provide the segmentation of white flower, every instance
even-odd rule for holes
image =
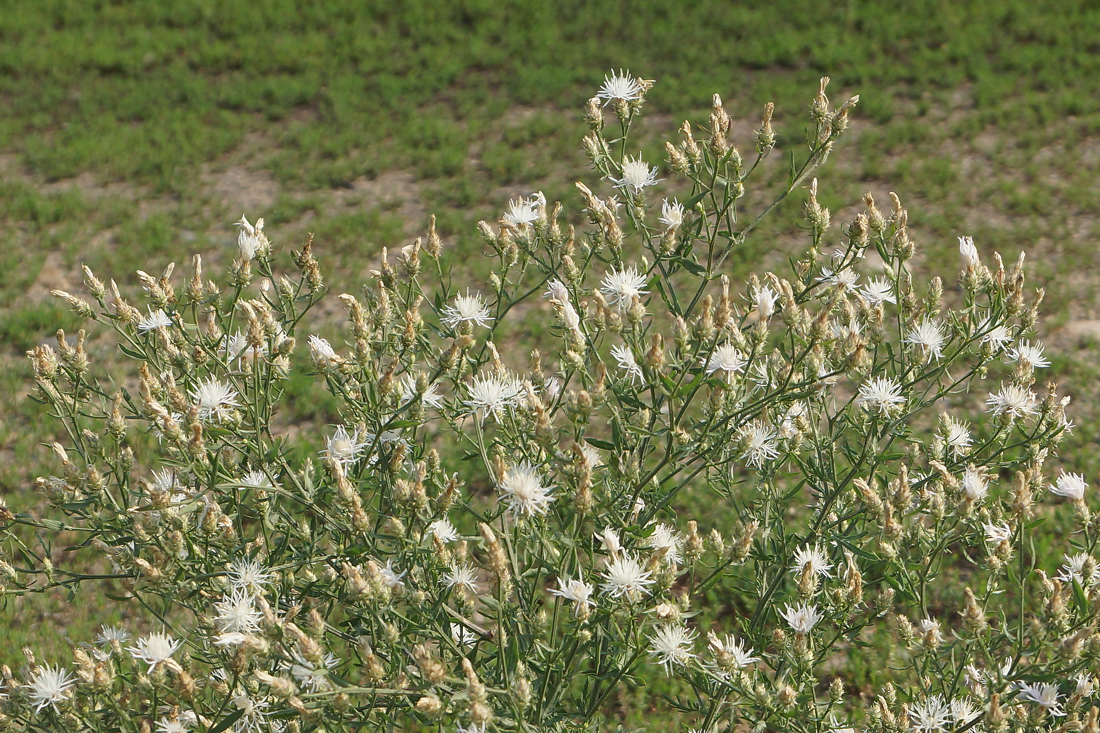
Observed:
[[[611,348],[610,355],[616,360],[618,367],[626,372],[629,377],[632,384],[643,378],[643,373],[641,368],[636,361],[630,348],[624,345],[616,345]]]
[[[178,719],[162,718],[156,723],[156,729],[157,733],[186,733],[190,728]]]
[[[312,361],[316,368],[322,371],[328,370],[340,365],[344,361],[335,351],[326,339],[311,335],[308,340],[308,345]]]
[[[331,682],[328,677],[328,671],[339,664],[340,659],[331,653],[326,653],[322,658],[319,665],[315,665],[300,654],[295,654],[289,668],[290,672],[300,685],[313,692],[323,691],[331,688]]]
[[[651,573],[645,570],[638,561],[624,553],[614,559],[605,567],[602,591],[614,598],[620,598],[625,596],[631,600],[649,593],[648,586],[652,585],[655,581],[650,577]]]
[[[266,249],[267,241],[263,231],[264,221],[261,217],[254,226],[249,223],[246,217],[242,215],[241,219],[234,224],[240,228],[237,242],[241,258],[246,261],[252,260],[257,253],[261,253]]]
[[[942,349],[946,339],[939,326],[935,321],[926,318],[909,331],[904,342],[919,348],[924,357],[926,363],[934,357],[937,359],[942,358]]]
[[[557,279],[552,279],[547,281],[547,290],[542,296],[546,298],[564,303],[569,301],[569,293],[564,283]]]
[[[935,733],[947,730],[947,726],[951,723],[951,710],[940,695],[933,695],[918,703],[914,703],[909,710],[909,716],[910,730],[914,733]]]
[[[807,547],[798,548],[795,554],[792,571],[797,574],[807,571],[811,574],[815,574],[825,577],[831,577],[831,572],[833,565],[829,563],[826,553],[819,546]]]
[[[612,271],[605,275],[601,282],[600,290],[610,306],[614,307],[620,312],[625,312],[631,305],[635,297],[639,298],[650,291],[643,289],[646,284],[646,277],[637,271],[636,267],[632,266],[619,271]]]
[[[662,204],[662,213],[659,219],[659,223],[661,224],[669,231],[677,229],[683,224],[684,210],[684,206],[675,200],[671,203],[665,198]]]
[[[1085,672],[1081,672],[1076,675],[1074,679],[1076,683],[1075,695],[1083,698],[1091,696],[1096,691],[1096,681],[1092,676]]]
[[[154,312],[150,307],[148,316],[140,318],[136,326],[138,330],[144,332],[155,330],[158,328],[167,328],[171,326],[172,322],[170,318],[163,309],[159,309]]]
[[[257,560],[249,559],[239,559],[233,561],[229,566],[227,577],[230,587],[235,592],[249,593],[253,596],[263,593],[265,586],[270,583],[274,576],[273,572]]]
[[[1020,417],[1036,413],[1036,399],[1034,393],[1024,387],[1014,384],[1010,384],[1006,386],[1002,385],[1001,391],[990,395],[987,401],[989,411],[996,415],[1007,415],[1011,417]]]
[[[980,265],[980,260],[978,252],[971,236],[958,236],[959,250],[962,261],[963,268],[966,269]]]
[[[1010,542],[1012,535],[1011,529],[1006,522],[999,525],[991,523],[987,523],[983,524],[987,543],[994,544],[998,544],[1002,542]]]
[[[696,636],[695,632],[682,626],[669,624],[659,627],[650,639],[649,654],[654,657],[656,662],[664,667],[666,675],[671,674],[671,668],[676,665],[684,665],[696,656],[691,650],[692,644]]]
[[[656,178],[657,169],[650,166],[642,160],[640,155],[632,159],[628,158],[622,163],[622,178],[618,179],[610,178],[609,180],[616,186],[622,189],[628,194],[640,194],[645,187],[656,185],[660,180]]]
[[[739,440],[743,450],[741,456],[751,467],[762,468],[765,463],[779,457],[776,431],[764,421],[756,420],[741,427],[738,431]]]
[[[508,408],[517,404],[524,390],[521,381],[507,374],[492,374],[485,376],[475,376],[468,388],[469,397],[466,403],[470,410],[480,415],[483,419],[486,415],[491,414],[497,418]]]
[[[944,639],[941,629],[941,625],[938,620],[930,618],[924,618],[919,623],[920,634],[932,642],[933,645],[937,646],[943,643]]]
[[[1049,487],[1051,493],[1077,501],[1082,500],[1088,485],[1085,481],[1082,474],[1072,473],[1067,473],[1064,470],[1058,478],[1057,482]]]
[[[226,343],[224,347],[224,352],[227,362],[232,362],[238,360],[242,361],[246,363],[251,363],[266,352],[266,345],[262,344],[257,348],[250,344],[247,337],[238,330],[234,334],[226,336]]]
[[[446,518],[442,518],[429,524],[426,531],[444,544],[457,541],[459,536],[453,524]]]
[[[211,375],[206,380],[200,381],[190,394],[198,410],[199,420],[226,419],[231,413],[232,409],[238,407],[237,395],[231,387]]]
[[[944,427],[944,435],[943,437],[945,445],[957,455],[963,455],[972,444],[972,439],[971,434],[966,423],[957,421],[947,416]]]
[[[830,285],[838,287],[843,290],[852,288],[858,280],[859,276],[855,271],[850,268],[845,268],[837,272],[827,267],[823,267],[821,273],[824,283]]]
[[[503,221],[514,228],[518,228],[536,223],[540,220],[542,212],[537,198],[533,197],[528,199],[520,199],[510,200],[508,209],[503,216]]]
[[[353,465],[361,458],[363,450],[370,444],[361,434],[357,427],[351,433],[342,425],[337,427],[333,435],[327,438],[325,442],[326,446],[321,455],[330,458],[345,469]]]
[[[631,76],[629,72],[625,72],[620,69],[618,73],[613,70],[609,76],[605,75],[605,80],[598,91],[596,97],[605,101],[604,105],[613,100],[620,100],[627,102],[640,99],[644,91],[644,85],[638,80]]]
[[[736,373],[743,372],[747,362],[742,353],[733,345],[729,343],[725,343],[716,347],[714,351],[706,361],[706,374],[712,374],[717,371],[721,371],[725,373],[727,381],[732,384]]]
[[[122,644],[128,641],[130,637],[130,633],[124,629],[103,625],[96,637],[95,642],[106,647],[114,647]]]
[[[386,586],[392,590],[400,590],[404,588],[403,578],[408,571],[403,571],[398,574],[394,568],[392,560],[387,560],[385,567],[379,568],[379,573]]]
[[[240,481],[241,487],[248,487],[265,489],[274,488],[275,486],[265,472],[261,470],[252,470],[241,477]]]
[[[818,611],[815,605],[803,603],[796,607],[786,604],[784,611],[780,614],[792,629],[797,633],[804,634],[808,634],[816,625],[823,618],[823,614]]]
[[[885,413],[905,403],[906,399],[901,392],[901,385],[895,380],[885,377],[876,377],[869,380],[860,387],[858,400],[864,407]]]
[[[529,517],[546,514],[554,499],[551,495],[550,488],[543,485],[537,471],[527,461],[506,470],[498,488],[502,495],[502,498],[514,515]]]
[[[1013,341],[1013,337],[1005,325],[999,325],[993,326],[988,319],[978,329],[985,332],[981,338],[982,343],[990,345],[993,349],[995,353],[998,352]]]
[[[244,712],[234,725],[235,733],[259,733],[264,729],[264,725],[267,715],[265,711],[270,703],[266,700],[255,700],[239,689],[232,697],[232,701],[238,710]]]
[[[239,646],[244,644],[254,637],[238,632],[229,632],[220,634],[214,637],[214,645],[220,647],[232,647]]]
[[[775,313],[775,304],[778,298],[778,294],[769,285],[765,285],[756,290],[754,297],[756,312],[761,319],[766,319]]]
[[[1089,554],[1084,552],[1071,556],[1065,553],[1066,564],[1062,565],[1057,579],[1067,583],[1075,581],[1085,587],[1091,587],[1100,584],[1100,568]]]
[[[451,565],[448,573],[443,576],[443,581],[446,586],[451,588],[458,587],[462,587],[475,594],[479,592],[476,573],[475,569],[470,564],[464,563]]]
[[[1039,342],[1032,344],[1028,341],[1022,341],[1018,347],[1009,350],[1006,355],[1007,362],[1020,362],[1030,369],[1039,368],[1045,368],[1050,366],[1050,361],[1043,357],[1044,346]]]
[[[647,546],[658,552],[665,563],[669,565],[679,565],[682,561],[681,551],[682,539],[673,527],[662,523],[657,525],[653,532],[647,539]]]
[[[961,487],[966,496],[973,501],[980,501],[986,496],[988,489],[988,483],[986,475],[981,471],[970,464],[965,471],[961,483]]]
[[[598,533],[594,535],[596,540],[600,541],[602,547],[605,552],[613,557],[617,557],[622,548],[621,542],[616,532],[611,528],[605,528],[602,533]]]
[[[451,305],[446,306],[443,310],[443,316],[440,321],[452,329],[461,323],[472,323],[482,327],[488,327],[490,322],[494,320],[490,315],[489,311],[480,294],[471,295],[468,290],[466,294],[457,295]]]
[[[421,402],[430,407],[437,409],[441,408],[443,404],[443,398],[437,385],[433,383],[427,385],[420,397]],[[418,381],[416,377],[410,374],[406,374],[402,380],[402,391],[401,402],[406,403],[410,402],[416,398],[418,393]]]
[[[263,619],[263,615],[253,604],[254,595],[242,588],[223,596],[221,600],[214,604],[216,615],[215,619],[222,633],[251,633],[259,629],[259,624]]]
[[[590,471],[604,465],[603,457],[599,450],[586,442],[581,444],[579,448]]]
[[[1057,717],[1064,716],[1065,713],[1060,706],[1058,686],[1054,684],[1041,682],[1028,684],[1017,682],[1019,699],[1035,703],[1046,709],[1051,715]]]
[[[754,662],[761,661],[758,657],[752,656],[753,650],[745,645],[733,635],[727,635],[721,638],[711,630],[708,634],[709,645],[719,659],[719,664],[723,666],[732,666],[738,669],[743,668]]]
[[[149,663],[149,673],[159,664],[168,662],[172,656],[181,646],[182,642],[162,633],[151,633],[137,641],[135,646],[127,648],[133,658]]]
[[[951,701],[950,706],[952,719],[956,723],[958,727],[967,723],[982,712],[971,701],[965,698],[956,698]]]
[[[873,305],[877,305],[888,302],[891,303],[896,303],[896,297],[893,291],[893,286],[887,278],[883,277],[879,277],[869,281],[859,293],[863,298]]]
[[[35,706],[36,713],[48,705],[52,705],[56,710],[57,704],[69,697],[69,690],[76,682],[65,669],[46,665],[38,668],[26,686],[31,703]]]
[[[551,589],[549,593],[575,603],[574,615],[579,617],[585,613],[587,609],[593,606],[594,602],[591,598],[593,591],[593,586],[583,581],[580,575],[575,579],[558,579],[558,589]]]
[[[451,623],[450,627],[452,639],[457,646],[462,647],[468,647],[474,645],[479,639],[478,634],[463,624],[459,623]]]

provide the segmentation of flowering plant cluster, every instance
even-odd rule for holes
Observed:
[[[699,731],[1099,731],[1094,695],[1100,656],[1098,530],[1085,477],[1044,467],[1070,425],[1055,385],[1035,388],[1045,351],[1032,337],[1042,293],[1026,290],[1022,263],[985,265],[975,242],[963,237],[957,285],[916,277],[906,212],[896,196],[885,212],[871,199],[847,226],[834,227],[811,172],[829,156],[857,99],[832,107],[824,79],[813,103],[807,151],[772,204],[754,213],[742,200],[749,182],[776,144],[769,105],[746,160],[730,140],[730,118],[717,95],[702,138],[685,122],[665,161],[683,199],[657,198],[659,168],[631,150],[629,134],[652,83],[619,71],[587,103],[585,150],[603,183],[578,186],[585,204],[574,225],[540,193],[511,202],[497,224],[479,225],[494,268],[484,285],[453,290],[436,226],[393,258],[386,251],[360,295],[339,295],[348,317],[343,344],[302,333],[306,311],[324,296],[324,282],[309,239],[285,271],[260,222],[239,221],[239,250],[222,285],[206,278],[198,256],[185,283],[140,272],[145,312],[85,269],[91,301],[61,292],[77,313],[113,330],[136,371],[133,386],[119,387],[93,371],[83,333],[30,352],[40,396],[67,429],[68,442],[54,445],[60,475],[39,478],[38,488],[65,518],[41,520],[0,508],[5,526],[75,533],[105,559],[96,579],[54,567],[48,556],[7,530],[0,579],[5,595],[114,577],[125,601],[148,611],[153,628],[105,628],[61,663],[11,662],[0,678],[0,728],[27,731],[597,730],[613,717],[612,694],[645,678],[671,677],[683,693],[672,702]],[[809,242],[784,277],[770,272],[734,284],[723,266],[775,205],[803,189]],[[323,436],[288,436],[273,420],[288,374],[306,368],[339,400],[342,420]],[[1038,516],[1072,511],[1073,532],[1055,542],[1066,558],[1038,556],[1033,545]],[[845,688],[845,658],[871,652],[883,669],[876,690]],[[520,314],[554,324],[538,346],[498,330]],[[682,515],[688,497],[703,497],[737,522]],[[724,615],[707,600],[732,595],[745,611]]]

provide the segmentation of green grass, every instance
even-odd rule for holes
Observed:
[[[477,283],[487,273],[474,223],[497,218],[509,197],[540,189],[577,211],[574,179],[596,184],[580,150],[582,105],[612,67],[656,79],[635,146],[656,162],[682,118],[703,125],[712,93],[719,92],[734,119],[754,124],[765,101],[775,101],[780,144],[769,180],[783,175],[783,157],[802,143],[807,106],[822,74],[833,77],[832,98],[861,94],[851,131],[821,173],[823,202],[838,212],[872,189],[884,208],[891,189],[907,204],[922,266],[948,275],[956,268],[955,236],[972,234],[984,255],[1030,251],[1032,284],[1044,286],[1055,361],[1050,373],[1072,394],[1078,427],[1060,459],[1100,484],[1095,425],[1100,415],[1100,341],[1059,336],[1052,327],[1098,316],[1100,276],[1086,267],[1094,263],[1100,201],[1094,191],[1100,129],[1100,7],[1088,2],[914,3],[856,0],[831,5],[803,0],[772,4],[703,0],[689,4],[568,0],[546,4],[494,0],[328,3],[167,0],[105,1],[47,0],[16,4],[0,16],[0,213],[5,235],[0,241],[0,492],[10,505],[35,506],[32,476],[52,470],[42,443],[56,439],[40,407],[27,400],[31,373],[22,352],[76,322],[45,294],[54,286],[80,291],[80,263],[136,293],[135,268],[157,271],[198,251],[214,267],[232,240],[231,221],[264,216],[277,247],[295,248],[309,230],[333,290],[353,292],[384,246],[396,249],[424,231],[429,213],[436,213],[459,283]],[[0,639],[14,649],[29,637],[17,628],[50,619],[66,624],[71,639],[86,639],[103,620],[94,612],[71,614],[57,597],[9,603],[0,613]],[[759,229],[729,266],[735,278],[766,265],[780,269],[802,223],[797,200]],[[336,405],[292,377],[283,419],[315,429],[335,420]],[[858,658],[849,672],[851,685],[877,681],[876,660]],[[619,701],[626,721],[645,722],[647,698],[627,696]],[[245,173],[243,187],[215,193],[213,180],[221,170]],[[270,182],[270,196],[248,187],[255,178]],[[46,655],[63,656],[59,642]]]

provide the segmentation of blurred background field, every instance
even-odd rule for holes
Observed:
[[[495,0],[328,3],[173,0],[110,2],[43,0],[12,5],[0,17],[0,219],[0,495],[16,512],[37,507],[32,477],[52,470],[46,443],[61,437],[32,400],[27,349],[78,323],[48,292],[55,287],[81,293],[81,263],[134,294],[137,268],[158,272],[171,261],[186,271],[193,252],[215,271],[232,257],[236,219],[265,217],[272,242],[287,252],[310,233],[333,292],[355,291],[386,246],[395,250],[423,233],[433,212],[456,268],[454,282],[479,287],[486,273],[475,222],[498,219],[509,198],[539,190],[577,212],[576,179],[598,188],[581,150],[581,107],[612,68],[655,80],[637,141],[649,162],[664,160],[663,145],[684,119],[703,125],[715,92],[735,119],[733,143],[748,151],[764,102],[775,101],[780,160],[803,143],[809,104],[821,75],[831,75],[833,100],[861,95],[850,133],[818,176],[837,225],[849,221],[864,191],[882,202],[895,190],[907,206],[921,266],[950,278],[957,269],[957,235],[972,235],[983,257],[1028,251],[1032,284],[1047,289],[1042,337],[1054,362],[1049,374],[1072,396],[1076,429],[1058,460],[1100,485],[1100,457],[1097,453],[1100,378],[1100,7],[1088,2],[809,2],[758,3],[573,0],[542,4]],[[107,620],[93,603],[68,604],[57,594],[0,603],[0,661],[14,663],[14,650],[32,637],[40,647],[42,622],[79,640]],[[782,268],[785,254],[803,245],[798,197],[752,237],[730,269],[734,279],[762,266]],[[304,429],[319,428],[337,419],[302,380],[291,384],[283,420]],[[855,670],[857,687],[872,672]]]

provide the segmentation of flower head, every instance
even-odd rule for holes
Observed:
[[[609,76],[605,74],[605,79],[595,97],[604,100],[604,105],[614,100],[620,100],[626,102],[632,101],[642,98],[645,88],[641,81],[631,76],[631,74],[620,69],[618,73],[613,70]]]
[[[243,589],[239,589],[223,596],[221,600],[214,604],[216,614],[215,619],[221,632],[251,633],[258,629],[264,615],[253,604],[255,596]]]
[[[1036,413],[1036,399],[1034,393],[1025,387],[1014,384],[1010,384],[1006,386],[1002,385],[1001,391],[990,395],[986,402],[990,411],[995,415],[1006,415],[1010,417],[1020,417]]]
[[[628,158],[622,163],[622,177],[618,179],[609,179],[614,185],[622,189],[628,194],[640,194],[645,187],[656,185],[659,181],[656,168],[650,166],[638,156],[632,159]]]
[[[457,541],[459,536],[453,524],[446,518],[441,518],[430,523],[427,528],[427,532],[444,544]]]
[[[187,733],[189,730],[189,726],[179,719],[174,719],[165,717],[160,719],[156,725],[156,733]]]
[[[162,308],[154,311],[149,307],[149,315],[138,320],[137,327],[138,330],[144,332],[155,330],[159,328],[167,328],[171,326],[172,322],[170,318]]]
[[[959,250],[963,268],[966,269],[980,265],[980,257],[972,237],[967,236],[958,237],[959,246]]]
[[[172,656],[183,643],[166,634],[160,633],[152,633],[136,641],[135,646],[127,648],[133,658],[149,663],[149,673],[159,664],[169,662]]]
[[[241,218],[235,225],[239,227],[238,238],[237,242],[241,258],[246,261],[250,261],[258,254],[264,253],[268,247],[268,241],[263,231],[264,227],[264,222],[263,218],[258,219],[254,227],[243,214]]]
[[[130,633],[124,629],[103,625],[96,637],[95,642],[100,645],[106,647],[116,647],[127,642],[130,637]]]
[[[961,487],[966,497],[973,501],[980,501],[986,496],[988,489],[988,482],[986,474],[972,465],[965,469],[961,483]]]
[[[331,437],[326,438],[326,448],[321,451],[321,455],[331,459],[345,469],[353,465],[361,458],[363,451],[370,443],[360,433],[357,427],[350,434],[345,426],[339,425]]]
[[[1043,356],[1044,347],[1041,343],[1037,342],[1033,344],[1028,341],[1023,341],[1015,348],[1008,350],[1006,357],[1008,362],[1017,362],[1023,364],[1029,369],[1040,368],[1045,368],[1050,366],[1050,361]]]
[[[860,387],[858,400],[865,408],[885,413],[906,402],[906,398],[902,395],[901,386],[897,381],[886,377],[876,377],[870,379]]]
[[[956,455],[963,455],[972,444],[972,437],[968,425],[964,422],[959,422],[948,416],[944,421],[943,430],[943,438],[945,446]]]
[[[419,398],[423,404],[436,409],[442,408],[443,402],[443,397],[437,385],[433,383],[427,385],[421,394],[419,390],[417,377],[407,373],[402,379],[401,387],[402,391],[401,398],[401,403],[407,403],[413,401],[419,394]]]
[[[517,229],[526,226],[532,225],[540,220],[542,213],[539,200],[533,197],[528,199],[510,199],[508,209],[503,216],[503,221],[512,227]]]
[[[735,379],[734,375],[743,371],[747,363],[742,353],[732,344],[726,343],[716,347],[705,363],[706,374],[712,374],[717,371],[723,372],[728,382],[732,384]]]
[[[522,382],[511,375],[495,373],[484,376],[475,376],[468,388],[469,396],[466,403],[470,410],[480,415],[483,419],[486,415],[491,414],[497,418],[507,409],[516,405],[524,391]]]
[[[896,297],[894,294],[893,287],[889,280],[884,277],[881,277],[870,280],[859,293],[862,297],[872,305],[879,305],[887,302],[892,303],[896,303]]]
[[[36,712],[39,712],[48,705],[55,707],[69,697],[69,690],[76,682],[65,669],[48,665],[44,665],[37,669],[26,687],[31,702],[35,707]]]
[[[601,281],[600,291],[610,306],[614,307],[620,312],[624,312],[632,305],[634,298],[648,294],[647,290],[643,289],[646,284],[646,277],[632,266],[622,270],[609,272]]]
[[[933,357],[937,359],[942,358],[942,351],[946,338],[939,326],[935,321],[926,318],[908,332],[905,342],[918,348],[924,356],[924,362],[930,361]]]
[[[443,581],[446,586],[451,588],[460,587],[465,589],[472,593],[478,593],[479,589],[476,572],[473,566],[467,563],[451,565],[448,573],[443,576]]]
[[[247,593],[253,596],[261,594],[274,577],[274,573],[259,561],[252,559],[239,559],[230,563],[227,575],[227,579],[232,590]]]
[[[775,304],[778,299],[779,294],[768,285],[764,285],[755,290],[753,297],[755,304],[755,310],[759,318],[766,319],[775,313]]]
[[[513,514],[528,517],[546,514],[554,499],[551,495],[549,487],[544,486],[536,470],[527,461],[506,470],[498,487],[503,499]]]
[[[610,354],[615,360],[621,370],[625,371],[632,384],[643,378],[643,372],[629,347],[624,345],[616,345],[611,348]]]
[[[808,546],[800,548],[795,553],[792,571],[797,574],[807,572],[825,577],[831,577],[831,572],[833,565],[828,562],[828,555],[817,545],[812,547]]]
[[[940,695],[932,695],[924,700],[913,704],[909,711],[910,730],[914,733],[937,733],[941,731],[946,731],[952,720],[951,709]]]
[[[613,559],[605,568],[604,575],[603,591],[614,598],[620,598],[625,596],[629,599],[634,599],[649,593],[648,587],[655,582],[651,577],[651,573],[645,570],[639,562],[624,553]]]
[[[1027,684],[1019,681],[1017,685],[1019,699],[1035,703],[1046,709],[1051,716],[1060,717],[1066,715],[1060,704],[1058,688],[1056,684],[1040,682]]]
[[[1012,537],[1012,529],[1005,523],[1001,524],[985,523],[983,526],[987,543],[994,544],[998,544],[1002,542],[1009,542]]]
[[[558,579],[558,589],[551,589],[549,593],[575,603],[574,615],[580,617],[586,614],[588,609],[593,606],[594,602],[591,598],[593,591],[593,586],[587,583],[579,576],[575,579]]]
[[[741,456],[751,467],[762,468],[765,463],[775,459],[779,456],[777,434],[774,428],[762,420],[755,420],[738,429],[738,434],[743,451]]]
[[[489,311],[480,294],[471,295],[468,290],[464,295],[460,294],[455,297],[452,303],[443,309],[442,323],[451,328],[455,328],[461,323],[471,323],[481,327],[488,327],[490,322],[494,320],[490,315]]]
[[[308,340],[308,345],[312,361],[316,368],[322,371],[326,371],[338,366],[344,361],[335,351],[328,341],[315,335],[311,335]]]
[[[787,604],[781,615],[788,624],[796,633],[805,634],[809,633],[823,617],[823,614],[812,604],[803,603],[796,607]]]
[[[236,392],[227,384],[220,381],[215,376],[211,376],[199,382],[190,394],[198,410],[199,420],[224,419],[230,415],[233,408],[239,407]]]
[[[1055,483],[1049,487],[1051,492],[1056,495],[1065,497],[1077,501],[1082,500],[1088,485],[1085,481],[1082,474],[1072,473],[1067,473],[1063,471]]]
[[[654,549],[660,556],[664,563],[671,565],[679,565],[682,561],[681,549],[682,539],[673,527],[662,523],[656,526],[653,532],[647,539],[647,546]]]
[[[662,213],[658,221],[665,227],[667,231],[672,231],[677,229],[683,224],[684,212],[684,206],[676,201],[670,202],[665,198],[662,203]]]
[[[733,635],[728,635],[720,637],[712,631],[708,633],[708,641],[710,648],[714,651],[719,667],[741,669],[754,662],[761,661],[758,657],[752,656],[753,650]]]
[[[671,673],[671,667],[678,665],[683,665],[696,656],[690,649],[697,633],[682,626],[667,624],[658,628],[651,638],[649,652],[654,658],[657,663],[664,667],[666,675]]]
[[[1066,583],[1071,583],[1075,581],[1084,587],[1089,588],[1100,584],[1100,567],[1095,560],[1087,553],[1082,552],[1072,556],[1064,555],[1066,562],[1060,569],[1058,579]]]
[[[290,673],[298,682],[302,686],[312,692],[317,692],[330,689],[332,684],[328,676],[328,672],[339,664],[340,659],[331,653],[325,653],[318,664],[308,660],[302,654],[294,654],[289,669]]]

